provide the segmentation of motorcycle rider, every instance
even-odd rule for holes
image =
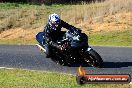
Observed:
[[[55,47],[60,49],[62,47],[60,46],[55,42],[60,38],[60,37],[62,34],[61,27],[62,29],[62,27],[67,29],[68,30],[73,29],[71,28],[77,29],[79,29],[67,23],[62,20],[61,20],[59,15],[55,13],[54,13],[49,15],[49,19],[47,24],[44,28],[44,32],[45,42],[46,56],[47,58],[51,57],[52,52],[51,51],[52,48],[50,47]]]

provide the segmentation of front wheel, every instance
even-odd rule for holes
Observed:
[[[95,50],[91,49],[90,51],[86,51],[84,57],[84,61],[90,65],[94,67],[98,67],[99,68],[103,67],[103,61],[101,57]]]

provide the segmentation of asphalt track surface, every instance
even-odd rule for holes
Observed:
[[[74,74],[74,76],[77,72],[78,67],[71,67],[63,66],[59,65],[54,62],[49,58],[45,58],[45,54],[40,51],[37,47],[38,46],[32,45],[0,45],[0,67],[15,68],[23,69],[38,70],[43,71],[58,72],[63,73]],[[88,74],[124,74],[130,74],[132,77],[132,47],[105,47],[93,46],[92,48],[96,50],[101,56],[103,59],[104,63],[104,67],[102,68],[84,67],[84,68]]]

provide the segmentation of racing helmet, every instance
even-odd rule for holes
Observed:
[[[55,30],[56,30],[60,23],[60,16],[58,14],[54,13],[54,14],[49,15],[49,22],[48,22],[52,29]]]

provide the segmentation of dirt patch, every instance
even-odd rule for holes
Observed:
[[[128,12],[130,13],[119,13],[115,15],[101,17],[99,18],[90,18],[90,20],[86,22],[81,22],[81,24],[77,24],[77,26],[81,28],[85,31],[95,32],[104,31],[111,31],[120,30],[131,29],[132,27],[132,12]],[[99,19],[103,21],[101,22],[95,22],[95,19]]]
[[[31,39],[35,38],[35,35],[40,31],[42,30],[38,29],[33,29],[35,30],[29,29],[26,30],[21,28],[15,28],[17,29],[13,29],[7,30],[5,31],[0,34],[0,38],[1,40],[6,39],[13,39],[22,38],[27,39]]]

